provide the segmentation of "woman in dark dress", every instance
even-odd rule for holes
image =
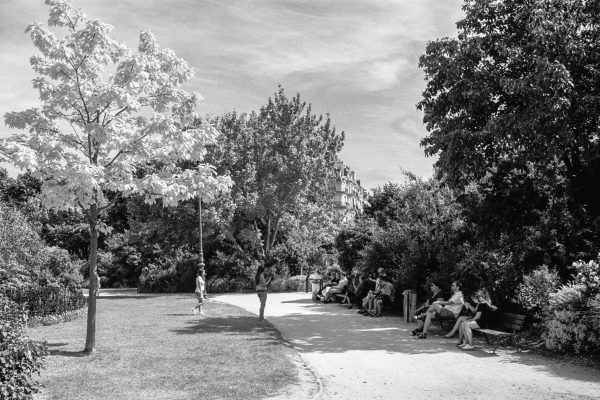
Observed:
[[[492,306],[484,297],[480,291],[473,295],[473,300],[477,302],[476,311],[475,316],[462,322],[460,326],[460,336],[466,341],[458,346],[463,350],[472,350],[475,348],[472,344],[472,329],[476,329],[480,328],[483,329],[488,328],[496,322],[496,307]]]

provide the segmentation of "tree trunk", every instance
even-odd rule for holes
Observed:
[[[88,307],[87,323],[86,342],[84,352],[87,353],[93,353],[95,350],[95,332],[96,328],[95,324],[96,320],[96,303],[98,292],[97,258],[98,240],[97,222],[98,212],[97,205],[92,205],[88,213],[90,232],[89,273],[89,284]]]

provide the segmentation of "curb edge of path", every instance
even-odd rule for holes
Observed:
[[[277,339],[281,344],[294,350],[295,355],[299,359],[295,363],[299,369],[298,374],[302,376],[302,369],[307,370],[312,376],[318,385],[317,393],[308,400],[319,400],[323,399],[323,384],[321,378],[307,361],[303,358],[298,350],[294,345],[274,324],[267,320],[266,322],[273,327],[276,333]],[[235,306],[234,307],[242,308],[238,306],[216,298],[211,298],[211,301]],[[266,400],[270,400],[281,399],[281,397],[277,395]],[[257,315],[257,314],[247,310],[244,310],[252,314]],[[306,383],[301,380],[300,384],[301,386]]]

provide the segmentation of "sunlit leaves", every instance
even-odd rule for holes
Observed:
[[[92,204],[103,205],[102,188],[127,194],[144,194],[149,203],[163,197],[166,206],[199,194],[208,199],[216,193],[227,190],[231,180],[217,176],[210,166],[202,166],[196,171],[183,171],[178,166],[181,161],[201,162],[206,153],[206,147],[215,143],[218,132],[208,124],[194,125],[199,97],[182,89],[180,85],[193,76],[193,70],[170,49],[161,49],[151,32],[141,32],[138,53],[134,54],[124,45],[110,38],[111,26],[88,18],[83,12],[72,7],[70,2],[47,0],[46,4],[50,7],[49,26],[63,28],[67,31],[61,38],[41,24],[32,24],[26,29],[39,53],[31,58],[31,65],[38,75],[32,84],[39,94],[44,107],[5,114],[5,123],[12,128],[29,130],[29,135],[21,134],[0,142],[0,153],[21,168],[30,170],[45,181],[43,188],[46,205],[60,209],[82,207],[87,210]],[[149,161],[163,166],[142,178],[135,176],[135,166]]]

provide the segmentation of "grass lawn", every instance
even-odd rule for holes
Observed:
[[[91,356],[82,356],[85,340],[86,319],[82,318],[68,323],[31,328],[28,333],[33,340],[47,340],[50,353],[39,381],[45,386],[38,398],[50,399],[258,399],[274,395],[290,384],[297,382],[296,366],[292,363],[293,350],[280,342],[278,332],[268,323],[259,323],[257,317],[232,306],[212,301],[204,304],[205,316],[192,315],[191,308],[196,304],[193,294],[153,295],[99,297],[98,304],[96,341],[97,351]]]

